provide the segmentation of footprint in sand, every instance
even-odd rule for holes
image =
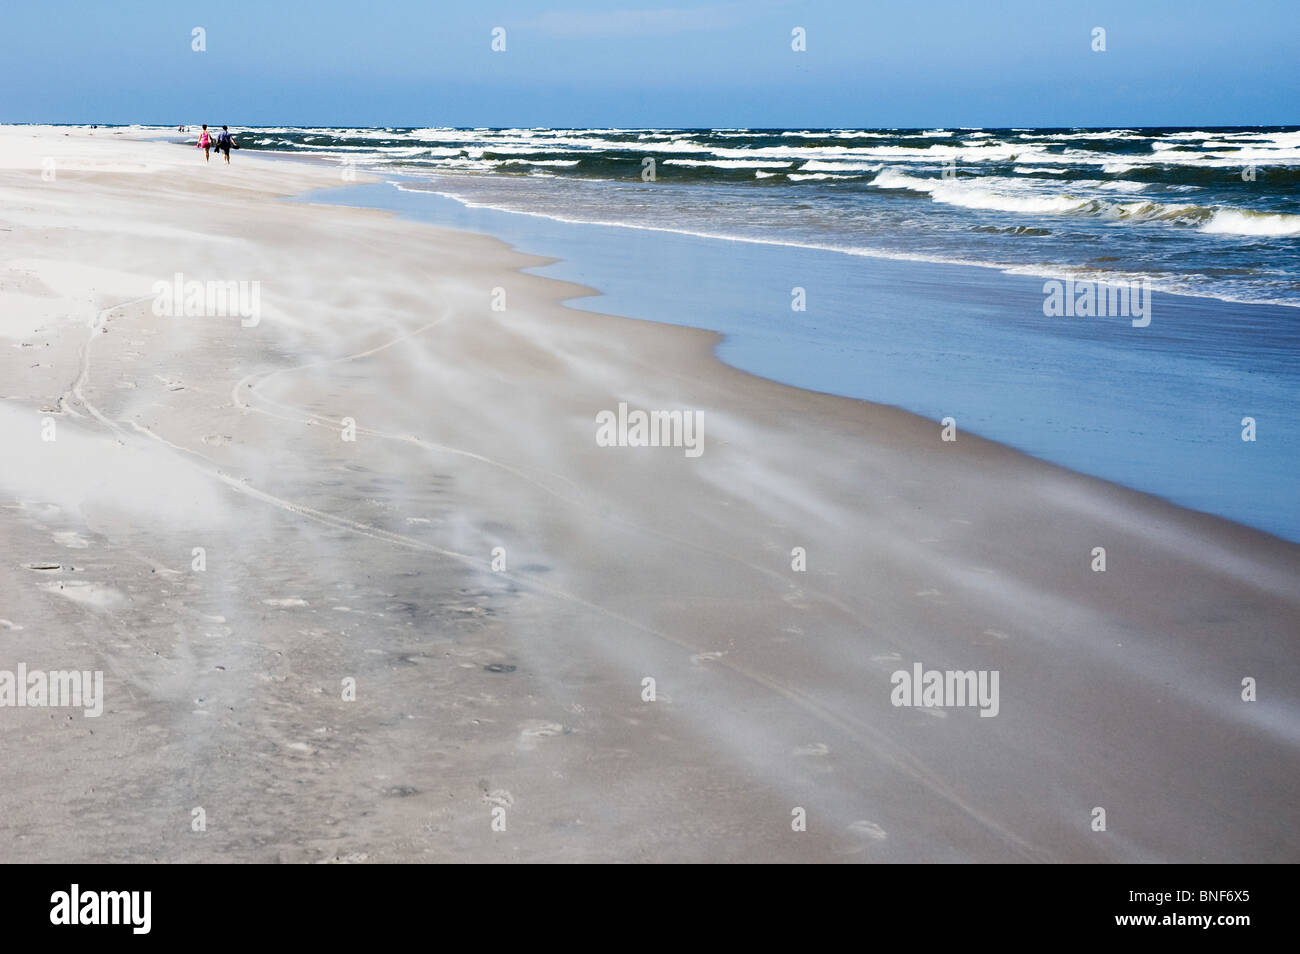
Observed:
[[[718,660],[724,656],[726,652],[720,651],[711,651],[692,655],[690,659],[693,664],[702,665],[703,663]]]
[[[849,831],[856,835],[872,841],[881,841],[887,839],[887,833],[882,827],[872,822],[863,820],[859,820],[852,823],[849,827]]]
[[[520,749],[531,749],[535,747],[537,739],[552,737],[572,732],[559,723],[532,720],[521,725],[520,729],[518,745]]]
[[[972,641],[974,645],[985,648],[994,647],[1010,638],[1007,633],[993,629],[986,629],[978,636],[974,637]]]
[[[835,849],[836,854],[857,854],[867,850],[872,845],[886,839],[888,835],[883,828],[873,822],[862,820],[858,820],[849,825],[847,830],[853,840]]]
[[[500,656],[496,651],[485,648],[468,646],[470,647],[450,647],[446,650],[446,654],[453,657],[468,659],[472,660],[487,657]],[[463,666],[472,667],[473,663],[462,663]]]
[[[793,608],[800,609],[804,609],[808,608],[808,604],[804,600],[804,590],[795,588],[792,592],[783,595],[781,599]]]
[[[819,742],[798,747],[793,750],[794,756],[807,757],[819,757],[829,755],[829,748],[827,744]]]
[[[126,601],[125,595],[113,588],[103,584],[91,582],[77,582],[67,581],[42,584],[42,589],[64,597],[80,605],[97,610],[107,610],[118,606]]]
[[[454,604],[448,603],[443,605],[442,609],[452,613],[458,614],[461,618],[478,618],[487,615],[487,610],[485,607],[469,604]]]

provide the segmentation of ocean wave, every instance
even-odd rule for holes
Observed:
[[[1066,176],[1080,167],[1096,169],[1103,174],[1178,178],[1177,168],[1213,170],[1252,167],[1274,172],[1274,183],[1281,185],[1300,176],[1300,130],[1028,130],[770,130],[466,129],[434,127],[415,129],[361,129],[342,127],[261,127],[247,130],[258,147],[312,153],[349,152],[359,155],[459,158],[470,160],[531,159],[533,164],[567,162],[574,175],[619,177],[618,163],[640,155],[663,156],[663,162],[706,170],[765,168],[798,163],[799,174],[826,173],[837,175],[879,171],[886,164],[923,167],[954,163],[967,170],[1012,165],[1017,175],[1041,175]],[[453,163],[472,172],[492,167],[479,164]],[[574,161],[590,157],[595,161],[575,168]]]
[[[1002,227],[986,225],[972,227],[973,231],[985,233],[1038,237],[1050,235],[1052,231],[1044,228],[1025,226],[1014,226]]]
[[[930,195],[934,201],[966,208],[1028,213],[1044,213],[1059,214],[1084,210],[1089,204],[1089,200],[1067,195],[1007,194],[962,180],[921,178],[887,169],[881,172],[872,180],[871,185],[885,189],[901,189]]]
[[[482,208],[569,223],[668,233],[731,242],[810,249],[871,258],[996,269],[1007,274],[1050,278],[1132,283],[1147,280],[1154,291],[1249,304],[1266,304],[1300,308],[1300,302],[1292,299],[1276,299],[1189,284],[1184,277],[1167,273],[1126,269],[1109,270],[1090,266],[1055,263],[1018,264],[932,252],[910,252],[864,246],[802,241],[785,238],[772,238],[644,224],[617,219],[586,218],[475,200],[444,189],[412,187],[397,181],[389,183],[400,191],[429,192],[451,199],[469,208]]]
[[[784,167],[788,167],[791,163],[778,160],[758,161],[739,159],[711,159],[705,160],[683,159],[667,159],[662,161],[666,165],[678,165],[690,167],[737,168],[751,168],[778,169]]]
[[[1101,203],[1094,213],[1112,219],[1142,222],[1167,222],[1185,225],[1195,225],[1208,219],[1215,213],[1213,208],[1191,204],[1174,206],[1152,201],[1140,201],[1121,204]]]
[[[1201,129],[788,129],[376,129],[268,127],[238,131],[245,145],[334,162],[345,160],[417,181],[444,183],[450,192],[514,211],[538,210],[553,218],[650,228],[742,241],[771,238],[767,244],[824,247],[850,254],[1011,267],[1037,262],[1084,262],[1114,270],[1167,272],[1166,287],[1231,300],[1271,300],[1300,306],[1300,262],[1294,255],[1300,216],[1300,128],[1284,127]],[[659,189],[651,203],[640,180],[641,160],[647,155],[659,162]],[[1259,270],[1248,275],[1214,270],[1248,265]]]
[[[1041,134],[1034,132],[1021,134],[1018,138],[1027,139],[1039,139],[1051,141],[1100,140],[1144,140],[1150,138],[1135,130],[1127,129],[1115,130],[1081,130],[1064,133]]]
[[[1211,234],[1276,237],[1300,236],[1300,215],[1288,214],[1274,214],[1245,210],[1221,208],[1215,211],[1212,217],[1199,230]]]
[[[1148,200],[1119,202],[1101,197],[1067,193],[1034,193],[1021,185],[1033,181],[990,177],[986,179],[947,179],[921,178],[887,168],[869,183],[876,188],[905,190],[929,195],[934,202],[972,209],[1029,214],[1084,216],[1121,222],[1160,223],[1197,227],[1207,233],[1281,237],[1300,235],[1300,215],[1267,212],[1193,203],[1171,204]],[[1147,189],[1147,184],[1123,181],[1110,182],[1083,180],[1069,185],[1076,189],[1089,187],[1108,191],[1137,192]]]
[[[794,182],[805,181],[849,180],[862,178],[862,175],[826,173],[812,173],[808,174],[794,173],[788,173],[787,178]]]
[[[1143,192],[1151,188],[1152,184],[1127,180],[1114,180],[1110,181],[1090,181],[1089,185],[1102,190],[1109,191],[1131,193]]]
[[[870,139],[877,138],[899,138],[899,134],[895,132],[883,132],[859,130],[841,130],[825,131],[809,130],[797,131],[787,130],[781,132],[780,136],[784,138],[813,138],[817,139],[832,138]]]
[[[880,171],[883,167],[882,163],[829,162],[821,160],[810,160],[799,166],[798,172],[803,173],[823,172],[834,173],[859,173]]]
[[[522,165],[552,167],[574,167],[579,165],[581,160],[546,160],[513,158],[502,161],[502,165]]]

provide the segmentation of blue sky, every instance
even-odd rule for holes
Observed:
[[[1300,0],[1254,0],[1247,4],[1199,0],[1076,2],[1045,0],[754,0],[740,1],[573,0],[503,2],[460,0],[232,0],[188,3],[183,0],[5,0],[0,7],[0,48],[6,79],[0,86],[0,122],[229,123],[233,125],[704,126],[718,127],[917,126],[1233,125],[1300,124]],[[1107,52],[1092,51],[1091,30],[1106,28]],[[506,28],[506,52],[491,51],[491,30]],[[193,27],[206,29],[207,52],[191,50]],[[791,50],[791,29],[806,29],[807,51]]]

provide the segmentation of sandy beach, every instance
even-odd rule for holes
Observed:
[[[1300,652],[1300,545],[1046,463],[900,410],[783,386],[723,365],[708,332],[576,311],[562,302],[592,290],[521,272],[542,262],[490,238],[433,228],[376,211],[286,201],[306,191],[343,185],[337,168],[237,152],[229,168],[184,147],[119,130],[0,126],[0,669],[103,671],[103,715],[40,707],[0,707],[0,860],[14,862],[810,861],[879,862],[1294,862],[1300,859]],[[998,672],[998,711],[893,705],[891,675],[922,669]],[[598,444],[596,417],[621,405],[699,414],[703,451]],[[256,283],[257,315],[158,315],[158,283]]]

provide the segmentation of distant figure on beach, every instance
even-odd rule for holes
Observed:
[[[222,125],[222,132],[217,136],[216,145],[220,153],[223,153],[226,164],[230,164],[230,152],[232,148],[239,148],[228,130],[228,126]]]
[[[212,140],[207,130],[207,125],[203,124],[202,129],[197,144],[197,148],[203,149],[205,156],[205,162],[209,160],[210,156],[210,151],[212,144]]]

